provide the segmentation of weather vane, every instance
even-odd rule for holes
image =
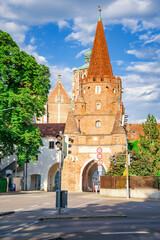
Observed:
[[[99,21],[101,21],[101,7],[102,6],[98,5],[99,11]]]

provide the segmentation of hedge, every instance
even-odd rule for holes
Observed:
[[[5,178],[0,177],[0,192],[6,192],[7,188],[7,179]]]

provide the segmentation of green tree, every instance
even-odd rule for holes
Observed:
[[[152,175],[157,175],[160,169],[160,143],[159,130],[156,119],[154,116],[149,114],[145,123],[142,123],[143,130],[144,134],[140,134],[139,149],[139,151],[131,151],[133,155],[133,163],[131,167],[130,168],[130,174],[134,175],[138,175],[145,176],[149,175],[154,176]]]
[[[116,160],[111,160],[111,163],[110,168],[106,175],[115,175],[122,176],[125,170],[126,156],[126,151],[118,153],[117,153],[114,158]]]
[[[9,34],[0,30],[0,159],[13,153],[17,154],[19,166],[23,165],[23,163],[33,161],[35,160],[35,155],[39,152],[38,149],[42,142],[39,129],[32,124],[34,116],[38,118],[44,114],[45,112],[44,106],[47,100],[50,87],[50,83],[49,79],[50,75],[48,67],[37,63],[34,57],[29,55],[25,52],[20,50]]]

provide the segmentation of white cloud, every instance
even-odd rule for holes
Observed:
[[[124,61],[120,60],[118,60],[117,63],[118,66],[120,66],[124,64]]]
[[[145,44],[152,43],[152,42],[156,42],[160,43],[160,34],[155,34],[157,35],[154,35],[151,37],[152,38],[146,41],[145,40]]]
[[[36,53],[36,48],[38,48],[34,45],[30,45],[30,44],[26,46],[21,49],[23,50],[29,54],[35,57],[35,58],[39,64],[47,64],[48,63],[45,57],[38,55],[37,51]]]
[[[71,40],[75,41],[75,40],[80,42],[84,45],[88,45],[86,44],[91,43],[93,42],[96,26],[96,23],[92,24],[87,24],[89,23],[85,22],[84,21],[81,17],[74,19],[74,23],[73,32],[66,37],[66,41],[71,41]]]
[[[127,67],[128,72],[129,71],[133,71],[143,73],[150,73],[148,74],[152,73],[159,74],[160,72],[160,66],[159,62],[143,62],[141,63],[135,63],[132,65]]]
[[[131,55],[134,55],[138,58],[144,58],[142,59],[148,58],[152,58],[154,55],[154,50],[151,48],[144,48],[146,49],[138,50],[134,49],[130,50],[127,50],[127,53]]]
[[[33,36],[30,41],[31,44],[34,44],[36,40],[35,36],[34,38]]]
[[[79,1],[71,0],[22,0],[1,0],[0,5],[0,14],[3,20],[12,19],[12,21],[16,21],[15,24],[25,26],[28,28],[28,26],[37,25],[41,25],[49,23],[57,23],[60,29],[62,29],[65,27],[70,28],[69,20],[73,20],[74,24],[72,28],[72,32],[66,37],[66,40],[71,41],[76,41],[80,42],[84,45],[92,42],[93,40],[95,28],[95,23],[97,22],[98,18],[97,0],[88,1],[84,0]],[[101,0],[102,10],[102,17],[104,24],[122,24],[125,29],[129,29],[133,33],[142,29],[159,28],[160,24],[160,20],[159,11],[160,4],[159,0],[115,0],[109,1]],[[21,35],[21,42],[23,41]],[[22,36],[24,33],[22,30]]]
[[[58,21],[58,23],[59,29],[63,29],[65,27],[69,28],[70,27],[68,22],[64,20],[62,20]]]
[[[131,17],[141,15],[147,15],[150,11],[152,7],[151,1],[149,0],[117,0],[115,1],[114,1],[110,4],[108,6],[105,10],[104,12],[107,17],[110,18]]]
[[[136,102],[140,102],[145,101],[143,102],[157,100],[159,96],[160,92],[160,89],[156,86],[158,85],[148,85],[146,86],[139,86],[132,88],[134,87],[130,88],[125,88],[124,102],[125,101],[132,101],[132,103]]]
[[[130,75],[122,76],[121,75],[122,83],[125,84],[126,86],[133,85],[131,86],[136,85],[139,83],[139,84],[142,83],[146,83],[146,79],[143,77],[137,74],[128,74]]]
[[[85,52],[89,50],[89,48],[88,48],[84,50],[83,50],[76,55],[76,58],[78,58],[82,56]]]
[[[18,19],[17,13],[16,15],[5,3],[2,3],[0,7],[0,14],[1,18],[5,18],[14,20],[17,19]]]
[[[25,39],[25,35],[29,28],[28,27],[24,25],[18,24],[12,21],[7,21],[1,20],[0,23],[0,28],[1,30],[9,33],[15,41],[19,44],[23,43]]]

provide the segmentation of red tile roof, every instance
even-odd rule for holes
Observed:
[[[65,126],[65,123],[54,123],[40,124],[36,123],[38,124],[32,124],[35,126],[39,127],[39,129],[41,133],[41,137],[56,137],[57,133],[58,135],[61,130],[63,134]]]
[[[93,46],[92,51],[89,68],[88,73],[88,77],[92,77],[94,78],[98,77],[102,78],[105,76],[113,76],[113,74],[110,59],[106,41],[103,25],[102,21],[98,21],[95,37]]]

